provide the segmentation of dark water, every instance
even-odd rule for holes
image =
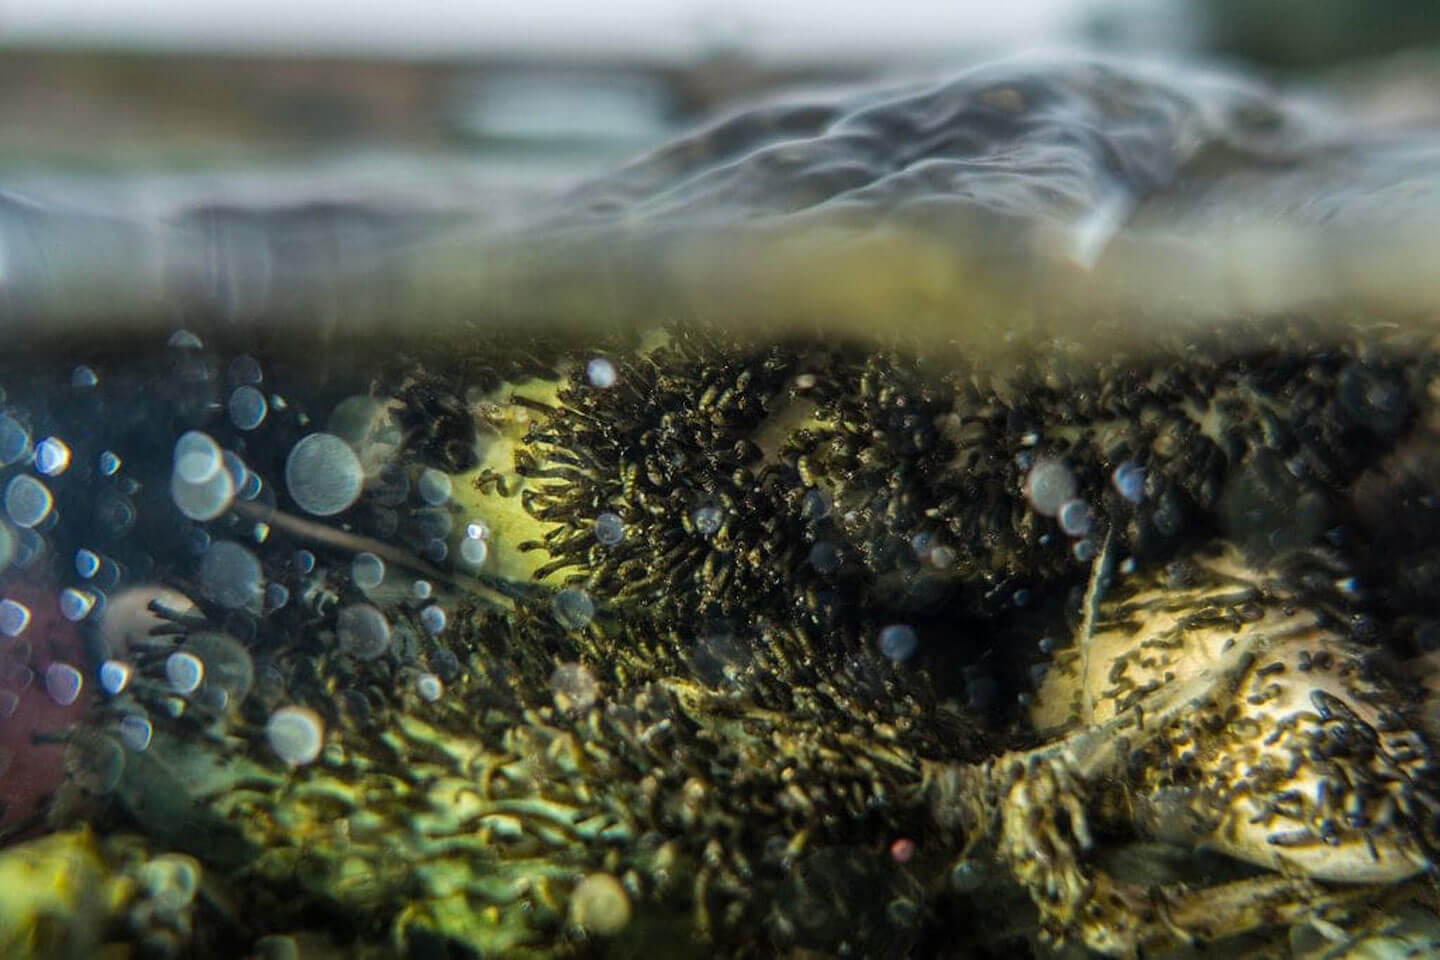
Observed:
[[[400,203],[193,201],[159,215],[5,198],[0,375],[0,797],[0,943],[6,956],[950,956],[1408,956],[1437,949],[1431,870],[1440,808],[1435,769],[1437,354],[1432,333],[1435,148],[1425,134],[1360,139],[1342,115],[1215,74],[1110,62],[1023,60],[976,69],[950,80],[796,100],[738,115],[576,188],[451,207]]]

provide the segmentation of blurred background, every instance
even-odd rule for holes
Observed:
[[[1426,51],[1440,39],[1440,5],[1430,0],[1028,0],[1001,4],[976,0],[643,0],[500,2],[496,0],[0,0],[0,179],[5,187],[83,203],[92,189],[116,203],[113,179],[96,174],[122,173],[132,192],[206,193],[223,170],[226,191],[284,201],[287,190],[312,200],[402,193],[405,204],[474,202],[521,185],[543,187],[604,168],[714,111],[772,88],[922,72],[1037,46],[1080,46],[1239,62],[1276,78],[1322,83],[1386,123],[1423,124],[1437,119],[1437,59]]]

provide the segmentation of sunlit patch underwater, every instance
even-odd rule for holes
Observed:
[[[24,336],[0,361],[0,782],[7,846],[0,853],[0,942],[8,956],[783,956],[797,957],[1404,956],[1438,949],[1434,868],[1440,836],[1440,630],[1433,599],[1440,582],[1440,346],[1422,300],[1338,283],[1306,304],[1299,275],[1200,302],[1110,281],[1155,235],[1156,208],[1233,172],[1254,197],[1256,171],[1303,169],[1310,143],[1285,104],[1229,80],[1100,63],[983,67],[949,82],[745,113],[563,198],[525,227],[463,250],[488,252],[462,324],[453,287],[416,294],[385,329],[302,313],[239,318],[203,299],[85,332],[71,301],[29,301],[56,314],[56,330]],[[1178,216],[1175,238],[1214,238]]]

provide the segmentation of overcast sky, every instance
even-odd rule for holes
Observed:
[[[622,55],[684,60],[720,39],[733,39],[756,58],[790,59],[871,53],[881,55],[910,51],[926,55],[1058,40],[1088,5],[1087,0],[757,0],[191,0],[0,0],[0,42],[43,45],[60,44],[243,51],[260,50],[377,55],[441,55],[519,52],[608,57]]]

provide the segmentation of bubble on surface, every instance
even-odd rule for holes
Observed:
[[[557,621],[567,630],[579,630],[587,626],[593,618],[595,610],[593,601],[586,591],[577,587],[566,587],[557,592],[552,601],[552,608]]]
[[[444,689],[443,684],[439,677],[429,672],[420,674],[416,681],[416,690],[419,696],[428,702],[437,702],[443,695]]]
[[[214,439],[202,431],[191,430],[183,434],[176,442],[173,452],[173,474],[188,484],[204,484],[223,468],[222,450]]]
[[[83,676],[77,668],[67,663],[56,661],[47,666],[44,675],[44,684],[47,693],[53,701],[61,706],[70,706],[76,702],[83,688]]]
[[[596,356],[590,359],[586,366],[586,377],[589,383],[596,388],[605,389],[612,387],[617,382],[618,376],[615,366],[608,358]]]
[[[289,589],[281,583],[268,583],[265,589],[264,596],[264,610],[271,611],[280,609],[288,605],[290,594]]]
[[[31,528],[41,523],[50,513],[53,507],[53,498],[48,488],[40,480],[22,473],[12,478],[6,488],[4,501],[6,514],[13,523],[23,528]]]
[[[53,477],[64,473],[71,461],[71,451],[63,441],[51,435],[37,444],[34,453],[34,463],[36,471],[44,476]]]
[[[148,748],[153,737],[153,726],[147,717],[138,714],[128,713],[121,718],[117,726],[118,733],[121,741],[126,747],[135,752],[142,752]]]
[[[1082,537],[1089,533],[1092,520],[1088,505],[1084,501],[1077,498],[1069,500],[1061,505],[1058,512],[1058,520],[1060,528],[1068,537]]]
[[[320,716],[311,709],[300,706],[285,706],[274,711],[267,720],[266,731],[267,739],[273,751],[289,766],[299,766],[311,763],[319,756],[324,742],[324,725]]]
[[[421,579],[414,581],[412,588],[412,593],[415,598],[421,600],[427,599],[432,595],[433,587],[429,581]]]
[[[416,485],[417,494],[424,503],[433,506],[439,506],[448,502],[452,494],[452,483],[450,477],[441,471],[431,468],[427,468],[421,472]]]
[[[123,692],[128,687],[132,674],[132,668],[125,662],[112,659],[103,661],[98,672],[100,687],[109,695],[114,696]]]
[[[557,708],[566,713],[580,712],[588,709],[596,703],[600,694],[600,685],[593,672],[586,665],[576,662],[567,662],[559,664],[552,673],[549,682],[549,687],[554,698]]]
[[[215,540],[205,548],[199,567],[198,578],[204,595],[215,603],[230,609],[257,609],[262,595],[262,567],[256,555],[240,543],[229,540]]]
[[[89,592],[72,587],[67,587],[61,590],[58,600],[60,614],[67,620],[71,622],[78,622],[86,618],[95,607],[97,600],[96,595]]]
[[[0,467],[7,467],[25,459],[31,454],[31,439],[27,430],[16,420],[7,414],[0,413]]]
[[[224,514],[234,501],[235,487],[231,473],[222,469],[214,472],[203,482],[193,483],[187,480],[176,469],[171,478],[171,499],[177,509],[188,519],[200,522],[212,520]]]
[[[31,620],[31,612],[28,607],[21,603],[12,599],[0,600],[0,632],[6,636],[12,638],[18,637],[28,626]]]
[[[369,590],[379,586],[384,580],[386,571],[384,562],[379,556],[369,552],[361,552],[354,557],[351,564],[351,578],[355,585],[363,590]]]
[[[215,631],[193,633],[186,640],[186,650],[203,664],[203,684],[207,689],[223,691],[227,705],[237,706],[243,702],[253,688],[255,675],[253,661],[246,647],[235,637],[227,633]]]
[[[437,605],[429,605],[422,610],[419,617],[422,628],[432,635],[436,635],[443,631],[447,621],[445,611]]]
[[[195,898],[201,884],[202,870],[200,863],[192,857],[183,854],[167,853],[150,859],[141,866],[137,878],[146,895],[151,906],[161,914],[171,914],[186,908]]]
[[[879,644],[882,654],[889,659],[898,663],[908,660],[918,649],[918,635],[912,627],[902,624],[892,624],[882,629],[879,636]]]
[[[82,548],[76,551],[74,564],[77,574],[84,579],[91,579],[98,573],[101,565],[101,559],[99,555],[88,549]]]
[[[259,427],[265,419],[268,412],[268,405],[264,394],[254,386],[242,385],[232,390],[227,403],[227,409],[230,421],[239,430],[250,431]]]
[[[698,508],[692,513],[691,518],[696,530],[703,536],[709,537],[717,533],[721,528],[724,516],[722,509],[715,505],[705,505]]]
[[[100,454],[98,461],[98,466],[100,473],[104,476],[112,476],[118,472],[122,465],[122,461],[120,457],[112,451],[106,450]]]
[[[89,365],[78,365],[72,370],[70,382],[71,386],[78,389],[86,389],[96,387],[99,382],[99,376]]]
[[[621,517],[613,512],[603,512],[596,517],[594,523],[594,530],[597,541],[606,546],[613,546],[623,541],[625,534],[625,526]]]
[[[584,930],[587,934],[599,937],[609,937],[621,933],[629,924],[631,917],[631,906],[628,893],[618,879],[608,873],[593,873],[581,880],[572,893],[568,907],[568,916],[571,924]]]
[[[204,679],[205,673],[204,663],[198,656],[186,650],[171,653],[167,658],[165,664],[166,679],[172,690],[181,695],[189,695],[198,690]]]
[[[818,541],[811,547],[808,557],[810,564],[815,570],[823,575],[831,574],[839,570],[841,563],[841,554],[834,544],[824,541]]]
[[[380,610],[369,604],[357,603],[342,608],[338,613],[336,631],[341,649],[361,659],[372,659],[385,653],[389,646],[391,633],[389,622]]]
[[[70,737],[65,746],[64,763],[70,781],[90,793],[103,794],[110,792],[117,786],[123,773],[126,761],[124,750],[117,740],[105,734],[92,731],[80,731]]]
[[[462,563],[471,567],[478,567],[483,565],[488,557],[488,547],[486,541],[482,539],[467,537],[459,543],[459,553]]]
[[[1025,494],[1032,507],[1036,512],[1046,516],[1056,516],[1062,504],[1075,498],[1076,484],[1074,474],[1066,464],[1058,459],[1042,457],[1036,460],[1027,475],[1025,486]]]
[[[285,472],[287,488],[292,498],[305,512],[318,516],[332,516],[349,508],[359,498],[364,478],[360,462],[353,450],[340,437],[326,433],[311,433],[297,442],[287,458]]]
[[[1118,465],[1112,473],[1112,482],[1115,488],[1123,498],[1132,503],[1139,504],[1144,498],[1144,491],[1146,475],[1144,467],[1131,461],[1125,461]]]

